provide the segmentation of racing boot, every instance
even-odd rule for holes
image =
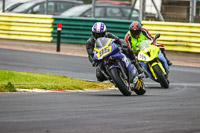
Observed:
[[[163,54],[167,62],[168,66],[171,66],[173,64],[169,61],[171,60],[168,60],[168,57],[167,59],[166,54]]]
[[[141,95],[142,95],[147,91],[143,89],[145,88],[144,87],[140,88],[141,86],[141,82],[143,85],[142,76],[141,78],[138,74],[138,76],[135,76],[132,82],[133,83],[130,83],[131,90],[136,92],[136,94]]]
[[[135,76],[133,79],[132,83],[130,83],[130,86],[132,91],[135,91],[135,84],[136,84],[138,80],[138,76]]]
[[[167,61],[168,66],[171,66],[173,64],[165,57]]]

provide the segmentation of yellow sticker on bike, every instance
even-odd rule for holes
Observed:
[[[93,49],[99,53],[96,54],[99,59],[103,58],[105,56],[111,52],[112,46],[108,46],[110,43],[112,39],[109,39],[106,45],[107,46],[105,46],[100,49],[95,48]]]
[[[135,86],[135,89],[140,90],[140,88],[142,84],[140,80],[139,79]]]

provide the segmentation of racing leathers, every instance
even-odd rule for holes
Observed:
[[[128,48],[128,44],[122,39],[121,39],[113,34],[108,32],[106,32],[104,37],[109,38],[115,39],[114,43],[115,42],[117,44],[119,44],[122,49],[123,53],[127,56],[136,67],[139,73],[141,72],[139,72],[141,69],[138,64],[135,63],[136,61],[135,57],[132,50]],[[96,65],[97,67],[97,65],[93,59],[94,53],[93,55],[93,50],[95,46],[95,42],[96,40],[92,35],[87,41],[86,48],[88,55],[89,60],[95,68]],[[96,76],[99,77],[99,75],[97,74],[101,73],[97,70]],[[97,78],[99,81],[103,81],[99,78],[99,79]]]
[[[124,54],[129,58],[132,60],[135,60],[135,57],[130,54],[131,50],[126,49],[128,48],[128,47],[127,43],[122,39],[119,38],[111,33],[107,32],[106,33],[104,37],[109,38],[115,39],[114,43],[115,41],[115,43],[120,45],[122,49]],[[96,39],[92,36],[87,40],[86,48],[88,55],[89,60],[94,66],[93,55],[94,57],[93,52],[93,51]]]
[[[149,33],[147,29],[143,28],[141,29],[142,31],[139,36],[138,38],[133,38],[130,33],[130,32],[129,30],[125,36],[125,40],[128,44],[128,47],[132,48],[132,49],[134,53],[138,53],[137,49],[139,44],[141,41],[149,39],[150,40],[153,42],[154,37]],[[159,44],[155,42],[152,44],[158,46],[166,59],[169,66],[172,64],[167,58],[165,52],[164,52],[165,50],[163,45],[161,44]]]

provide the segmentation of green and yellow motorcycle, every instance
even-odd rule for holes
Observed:
[[[160,37],[160,34],[157,34],[155,37],[153,42],[152,42],[149,40],[145,40],[141,42],[140,43],[137,50],[138,52],[138,60],[140,64],[141,64],[145,71],[146,76],[155,81],[160,83],[161,87],[168,88],[169,86],[169,82],[168,77],[169,67],[166,60],[159,47],[152,45],[156,40],[156,39]]]

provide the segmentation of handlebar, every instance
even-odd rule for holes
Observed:
[[[153,40],[154,41],[150,44],[156,43],[155,42],[160,36],[160,34],[157,34]]]

